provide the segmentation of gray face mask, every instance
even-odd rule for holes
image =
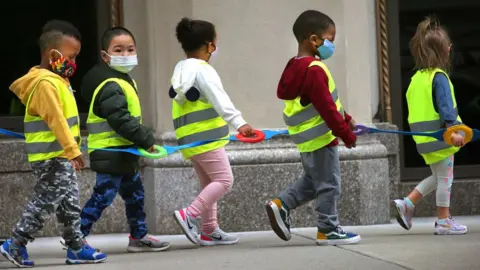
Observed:
[[[128,73],[139,64],[138,63],[137,55],[123,56],[121,56],[109,55],[110,59],[109,66],[114,69],[120,72],[124,73]]]

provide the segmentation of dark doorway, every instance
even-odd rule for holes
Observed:
[[[77,61],[78,68],[75,76],[70,80],[74,90],[79,90],[82,77],[98,60],[98,40],[99,22],[99,16],[97,0],[45,0],[39,1],[22,0],[4,1],[0,12],[0,24],[4,26],[2,43],[0,49],[3,53],[4,68],[0,80],[0,127],[17,131],[23,131],[23,122],[24,108],[13,93],[9,89],[10,83],[27,73],[30,68],[40,63],[40,54],[37,42],[44,24],[51,19],[59,19],[69,21],[78,28],[82,35],[82,49]],[[80,98],[79,91],[75,95],[76,97],[80,113],[88,113],[88,105]],[[108,14],[104,14],[107,21]]]
[[[458,0],[454,1],[446,0],[396,0],[387,2],[390,6],[389,13],[394,21],[389,25],[392,35],[398,35],[390,39],[391,51],[392,56],[390,65],[392,65],[391,76],[399,76],[392,81],[392,85],[397,82],[392,91],[392,107],[394,115],[394,123],[403,129],[408,130],[407,116],[408,112],[405,96],[410,80],[414,73],[413,66],[413,60],[408,47],[410,39],[414,35],[417,24],[427,16],[434,15],[447,29],[452,40],[453,69],[450,75],[451,80],[454,85],[459,113],[464,123],[472,128],[480,129],[480,15],[480,2],[473,0]],[[402,179],[418,179],[429,174],[429,170],[416,150],[415,143],[411,137],[405,136],[402,139]],[[456,175],[460,177],[473,177],[479,175],[480,155],[480,142],[473,142],[464,147],[455,155]]]

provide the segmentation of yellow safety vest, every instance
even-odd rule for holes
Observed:
[[[198,141],[219,139],[228,137],[229,133],[229,128],[227,123],[220,117],[211,104],[199,100],[194,102],[186,101],[181,105],[180,105],[173,99],[172,112],[173,123],[178,144],[181,145]],[[195,147],[182,150],[180,150],[185,159],[189,159],[192,156],[215,150],[225,146],[229,142],[226,140],[222,140]]]
[[[137,86],[134,80],[135,89],[130,83],[122,79],[115,78],[111,78],[104,81],[95,89],[90,106],[86,125],[89,133],[87,140],[89,148],[104,148],[120,146],[129,146],[134,144],[134,143],[126,139],[118,134],[111,128],[106,119],[100,117],[94,114],[93,109],[95,99],[97,94],[104,85],[109,82],[115,82],[121,87],[125,95],[128,105],[128,110],[132,117],[137,118],[141,125],[142,121],[141,108],[139,99],[136,90]],[[95,150],[89,150],[89,153],[93,151]]]
[[[28,111],[30,101],[40,81],[47,81],[53,84],[57,90],[62,104],[63,114],[66,119],[72,134],[79,145],[81,142],[79,122],[79,115],[76,101],[72,92],[68,86],[60,79],[51,77],[44,77],[39,80],[30,94],[27,101],[24,119],[24,133],[26,140],[26,150],[29,162],[43,161],[61,156],[64,152],[63,148],[42,117],[30,115]]]
[[[454,88],[447,74],[442,69],[433,69],[425,70],[418,70],[412,78],[406,94],[409,115],[408,116],[408,121],[411,131],[418,132],[433,132],[445,127],[444,122],[440,120],[440,116],[436,111],[433,103],[432,92],[434,75],[438,72],[445,74],[449,81],[454,108],[456,109],[457,105],[454,92]],[[426,164],[430,165],[442,160],[450,156],[459,151],[459,148],[450,146],[444,142],[431,137],[421,136],[412,136],[417,145],[417,150],[425,160]],[[457,115],[457,121],[462,122],[461,118]]]
[[[300,152],[311,152],[326,146],[332,142],[336,138],[311,103],[305,107],[300,104],[301,97],[298,97],[293,100],[286,100],[283,115],[289,133],[291,138],[296,145]],[[319,61],[313,61],[308,67],[319,66],[324,70],[328,78],[329,84],[329,89],[333,100],[336,104],[338,110],[343,117],[344,115],[344,110],[340,101],[338,93],[336,89],[335,83],[329,70],[323,62]]]

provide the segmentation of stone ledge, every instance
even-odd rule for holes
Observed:
[[[303,174],[298,151],[285,135],[259,144],[231,143],[227,148],[235,179],[233,190],[218,203],[220,225],[227,231],[254,231],[270,229],[264,211],[264,202],[273,197]],[[373,135],[359,138],[357,149],[350,150],[340,147],[342,186],[342,196],[339,205],[340,219],[344,225],[380,224],[390,221],[389,203],[389,178],[387,150]],[[184,160],[180,154],[175,154],[160,160],[145,160],[145,180],[147,215],[151,221],[148,228],[152,232],[162,234],[172,234],[181,233],[171,216],[174,210],[187,206],[199,192],[199,184],[190,162]],[[294,211],[295,226],[299,227],[315,225],[316,215],[312,202]],[[161,141],[169,142],[168,137],[164,136]]]

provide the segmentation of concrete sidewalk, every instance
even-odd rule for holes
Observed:
[[[93,246],[106,252],[109,256],[106,263],[96,265],[68,266],[64,264],[65,252],[61,249],[60,238],[50,238],[38,239],[29,246],[30,256],[36,261],[36,268],[63,269],[136,269],[140,270],[199,269],[215,270],[219,269],[278,270],[330,269],[341,270],[355,269],[364,270],[377,269],[381,270],[412,269],[431,270],[453,269],[457,270],[470,269],[480,269],[480,217],[457,217],[458,222],[469,226],[469,234],[459,236],[433,236],[433,226],[434,218],[420,218],[415,220],[412,230],[407,232],[396,224],[369,226],[345,227],[345,229],[360,233],[363,241],[357,245],[333,247],[320,247],[315,245],[314,238],[316,234],[315,228],[293,229],[294,235],[289,243],[282,241],[272,232],[253,232],[239,233],[241,237],[239,244],[233,246],[196,248],[183,236],[162,236],[158,238],[172,243],[172,250],[161,253],[127,254],[125,250],[128,242],[127,235],[106,235],[89,237],[89,241]],[[4,260],[0,260],[0,269],[10,269],[13,265]]]

